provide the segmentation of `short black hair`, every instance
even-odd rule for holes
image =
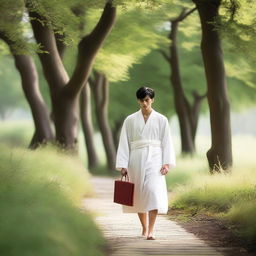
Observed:
[[[153,89],[148,87],[142,86],[144,87],[141,87],[137,90],[136,95],[137,99],[143,99],[147,96],[149,96],[152,100],[155,96],[155,93]]]

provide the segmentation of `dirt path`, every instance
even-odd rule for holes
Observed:
[[[113,203],[113,189],[114,181],[112,178],[100,177],[92,177],[91,180],[95,190],[95,197],[84,199],[83,203],[84,207],[95,215],[95,219],[108,241],[112,251],[111,255],[115,256],[148,255],[171,255],[179,256],[183,255],[198,256],[202,255],[205,256],[212,255],[216,256],[223,255],[230,250],[229,248],[215,247],[209,247],[206,243],[184,229],[173,221],[169,220],[167,215],[159,215],[156,221],[154,234],[157,240],[153,241],[149,241],[140,236],[141,230],[140,224],[136,214],[123,214],[120,205]]]

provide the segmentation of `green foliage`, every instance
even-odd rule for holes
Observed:
[[[124,76],[124,80],[129,76],[129,81],[117,81],[113,78],[114,83],[110,85],[110,97],[112,104],[110,107],[110,115],[112,124],[138,109],[134,95],[137,88],[142,85],[149,85],[157,90],[157,97],[154,106],[158,110],[169,116],[173,113],[173,102],[170,81],[170,68],[155,50],[139,61],[140,64],[129,66],[129,61],[133,62],[131,58],[134,51],[138,56],[140,47],[135,47],[137,43],[141,44],[146,41],[135,36],[137,42],[132,43],[129,37],[133,39],[136,32],[128,26],[134,22],[128,23],[129,19],[124,19],[125,28],[121,23],[117,24],[98,57],[96,66],[99,70],[102,65],[102,71],[106,73],[108,69],[110,78],[114,76],[119,80],[125,67],[130,68],[129,74]],[[193,99],[191,91],[196,90],[201,94],[206,94],[206,83],[203,63],[201,55],[200,43],[201,39],[201,29],[198,14],[196,11],[179,24],[178,44],[181,74],[183,84],[186,95],[191,103]],[[253,65],[249,63],[239,54],[230,52],[230,41],[224,42],[225,61],[228,79],[229,93],[233,109],[238,109],[251,106],[255,103],[255,99],[256,95],[253,89],[247,86],[253,87],[254,81],[254,76]],[[147,12],[149,19],[145,19],[148,23],[148,27],[143,24],[144,34],[146,31],[153,32],[159,36],[158,40],[162,39],[162,44],[158,42],[158,46],[165,50],[168,54],[168,46],[167,35],[170,31],[170,23],[165,21],[178,16],[183,8],[190,10],[195,6],[191,1],[177,1],[170,3],[163,1],[161,7],[154,10],[154,14]],[[118,19],[122,21],[122,16],[128,17],[129,12],[123,12]],[[207,101],[203,101],[203,111],[208,110]],[[121,57],[113,53],[117,48],[117,53],[128,52]],[[132,45],[130,51],[126,44]],[[117,45],[119,42],[122,47],[122,50]],[[110,46],[111,52],[105,50]],[[237,94],[241,95],[238,100]],[[106,56],[104,56],[104,51],[106,51]],[[117,61],[115,66],[115,58]],[[139,18],[135,17],[136,21]]]
[[[78,1],[63,0],[53,1],[49,1],[27,0],[26,6],[28,10],[32,12],[36,12],[43,17],[38,19],[42,24],[51,28],[58,34],[66,36],[63,40],[65,44],[70,45],[77,43],[78,37],[78,30],[77,30],[79,22],[79,18],[72,12],[72,8],[81,3]]]
[[[200,94],[204,94],[206,91],[206,84],[203,61],[202,61],[200,45],[201,39],[201,31],[198,13],[195,11],[179,24],[178,43],[181,75],[184,89],[187,97],[188,97],[192,103],[192,99],[191,91],[196,89]],[[255,105],[256,96],[255,85],[256,80],[255,76],[254,65],[252,61],[248,61],[246,57],[248,50],[244,52],[233,49],[233,43],[232,38],[225,34],[223,40],[223,46],[225,69],[226,67],[227,81],[230,101],[233,109],[237,110]],[[205,100],[203,107],[203,111],[207,110],[208,107]],[[167,49],[164,51],[168,52]]]
[[[220,29],[224,32],[226,36],[237,40],[231,41],[241,49],[248,43],[254,41],[256,33],[255,27],[256,23],[255,12],[255,6],[256,6],[254,1],[246,0],[226,0],[222,2],[222,7],[220,11],[221,16]],[[243,48],[247,50],[245,51],[250,51],[250,49]],[[231,31],[234,34],[230,34]],[[235,44],[239,42],[239,45]]]
[[[97,56],[95,64],[95,69],[105,74],[110,81],[119,81],[128,79],[128,70],[134,63],[138,63],[142,57],[149,53],[150,50],[158,47],[159,42],[167,41],[164,37],[154,31],[157,25],[159,26],[161,22],[158,18],[159,9],[155,10],[147,10],[140,8],[130,7],[123,10],[119,8],[118,11],[116,23],[111,33],[104,44],[104,45]],[[90,29],[90,23],[94,24],[100,15],[99,11],[87,13],[88,22],[89,22],[88,26]]]
[[[129,81],[111,83],[110,88],[110,99],[112,103],[110,107],[110,114],[112,123],[123,118],[127,115],[137,110],[138,107],[135,95],[136,90],[141,86],[145,85],[154,88],[156,91],[156,99],[153,107],[158,111],[169,117],[175,113],[174,108],[172,88],[170,83],[170,66],[162,56],[158,49],[155,49],[141,60],[139,64],[133,65],[129,72]],[[192,100],[191,91],[197,89],[201,94],[205,93],[205,78],[199,43],[200,41],[200,33],[198,33],[198,26],[193,24],[197,24],[198,20],[196,13],[188,17],[185,23],[180,24],[181,31],[180,31],[178,40],[181,69],[181,73],[184,89],[187,96]],[[161,47],[168,55],[168,50],[167,46],[171,43],[166,39],[169,32],[169,24],[159,27],[156,22],[154,32],[163,38],[165,38]],[[167,15],[175,15],[170,11],[165,11],[166,13],[161,18],[160,13],[155,14],[161,22],[169,16]],[[190,47],[184,43],[190,42]]]
[[[18,149],[11,149],[1,144],[0,149],[0,190],[1,194],[0,205],[1,210],[0,233],[0,249],[1,255],[55,255],[84,255],[85,252],[93,256],[103,255],[99,248],[105,243],[98,229],[90,216],[80,209],[81,199],[86,194],[91,193],[91,187],[88,181],[88,174],[81,165],[77,159],[62,154],[57,152],[53,149],[41,149],[35,152]]]
[[[247,85],[256,89],[255,83],[256,81],[256,75],[254,70],[256,55],[255,56],[254,46],[256,38],[256,32],[255,28],[256,26],[255,9],[256,5],[254,1],[246,0],[223,0],[220,12],[221,16],[219,21],[216,24],[217,29],[219,29],[223,38],[228,41],[228,46],[225,50],[232,56],[237,60],[228,62],[228,66],[237,72],[232,72],[234,77],[242,81]]]
[[[36,51],[40,51],[38,46],[28,38],[32,36],[29,33],[28,19],[24,12],[25,10],[24,1],[20,0],[17,1],[13,0],[8,1],[4,0],[0,0],[0,7],[2,11],[0,19],[0,35],[6,37],[11,43],[12,47],[12,51],[17,54],[25,54],[32,53]]]

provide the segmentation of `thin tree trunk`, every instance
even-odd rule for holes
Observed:
[[[88,167],[88,169],[92,171],[93,172],[99,165],[99,161],[95,145],[94,136],[93,124],[92,120],[91,105],[91,94],[90,87],[88,83],[86,83],[83,87],[80,97],[80,117],[82,124],[82,128],[84,135],[85,143],[87,151]],[[74,6],[71,10],[76,16],[82,18],[85,14],[85,5],[84,7],[77,5],[79,6]],[[83,32],[84,34],[85,27],[85,23],[84,19],[80,19],[79,27],[78,28],[82,36]]]
[[[14,58],[15,63],[16,67],[20,74],[21,78],[21,82],[23,91],[30,107],[35,127],[35,131],[29,146],[32,150],[36,148],[41,144],[45,144],[49,141],[53,141],[54,137],[51,127],[49,115],[45,104],[42,96],[39,89],[38,78],[37,71],[33,60],[29,55],[24,55],[16,54],[13,48],[14,43],[9,39],[2,33],[0,33],[0,37],[7,43]]]
[[[108,113],[109,91],[109,85],[106,77],[103,73],[95,72],[95,81],[91,82],[92,89],[95,101],[96,109],[96,114],[97,120],[102,137],[105,150],[107,158],[108,167],[110,171],[114,171],[115,167],[116,151],[112,133],[110,126],[108,122]]]
[[[174,94],[175,109],[178,117],[181,137],[181,152],[184,154],[193,154],[195,150],[195,137],[198,123],[201,101],[206,96],[200,96],[197,92],[193,92],[194,100],[193,106],[190,104],[184,92],[181,80],[178,54],[177,39],[178,27],[179,23],[196,10],[196,8],[186,11],[186,9],[183,9],[179,16],[175,18],[170,20],[171,27],[171,31],[169,35],[171,42],[169,49],[170,53],[170,58],[164,51],[160,51],[170,66],[171,74],[170,79]]]
[[[90,88],[88,84],[86,84],[83,88],[80,97],[80,116],[82,124],[83,131],[85,139],[85,142],[87,150],[88,166],[89,170],[92,170],[99,166],[99,161],[97,155],[94,141],[94,137],[92,121],[91,116],[91,104],[90,99],[91,97]]]
[[[206,94],[202,95],[200,95],[196,92],[198,91],[193,91],[192,96],[193,94],[194,100],[193,105],[189,107],[190,116],[191,130],[192,138],[195,144],[195,138],[198,125],[199,116],[202,100],[207,96]]]
[[[39,53],[39,57],[43,68],[44,74],[50,89],[52,104],[53,117],[56,133],[56,140],[58,144],[68,149],[76,149],[78,125],[77,126],[78,116],[77,108],[78,106],[78,98],[83,86],[87,81],[89,75],[96,55],[101,47],[104,40],[106,38],[114,24],[116,13],[116,9],[110,2],[106,3],[103,13],[98,23],[91,33],[83,37],[78,46],[78,53],[77,62],[73,73],[70,80],[65,69],[58,51],[55,37],[53,31],[46,26],[43,26],[38,20],[44,18],[34,12],[29,0],[25,2],[31,18],[31,23],[36,41],[42,45],[43,50],[49,53]]]
[[[122,119],[117,120],[115,123],[114,127],[112,131],[114,142],[116,150],[117,150],[118,147],[120,134],[122,126],[124,119],[125,118],[120,118]]]
[[[218,31],[215,28],[213,23],[219,14],[219,7],[221,3],[221,0],[198,1],[194,0],[198,10],[202,28],[202,36],[201,47],[205,70],[208,90],[207,94],[210,112],[210,117],[212,141],[212,145],[207,154],[209,165],[211,171],[219,171],[220,167],[228,171],[232,165],[231,127],[230,122],[230,108],[227,93],[227,88],[226,79],[221,46],[221,42]]]
[[[182,153],[188,154],[193,154],[195,150],[195,146],[193,141],[192,136],[189,117],[187,110],[186,103],[186,98],[182,86],[179,67],[178,51],[177,46],[177,33],[179,21],[171,21],[171,32],[169,38],[171,39],[170,50],[170,57],[171,79],[171,83],[173,88],[174,96],[175,107],[179,122],[180,128],[181,139]]]

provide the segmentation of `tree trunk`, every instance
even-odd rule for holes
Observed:
[[[29,146],[32,150],[36,148],[41,144],[45,144],[49,141],[53,141],[54,137],[51,127],[49,115],[45,104],[42,96],[39,89],[38,78],[37,71],[33,60],[30,56],[17,54],[15,52],[15,48],[13,48],[14,43],[3,34],[5,33],[0,33],[0,38],[4,40],[8,45],[13,56],[14,57],[15,65],[20,74],[21,78],[21,82],[23,91],[30,107],[35,127],[35,131]]]
[[[108,122],[108,113],[109,91],[109,85],[106,76],[103,74],[98,72],[94,72],[95,74],[95,80],[90,83],[92,87],[92,89],[95,101],[96,109],[96,114],[97,120],[102,137],[105,150],[107,158],[108,167],[110,171],[114,171],[115,167],[116,151],[112,133],[110,126]]]
[[[112,132],[115,146],[116,150],[118,149],[119,139],[122,126],[124,119],[125,118],[122,118],[118,120],[115,123],[114,128]]]
[[[194,0],[198,10],[201,22],[202,30],[202,36],[201,47],[207,82],[208,92],[207,94],[210,112],[210,117],[212,141],[211,147],[207,154],[209,165],[211,171],[218,171],[221,169],[228,170],[232,165],[231,129],[230,120],[230,109],[227,91],[226,79],[221,46],[221,41],[218,33],[213,23],[218,15],[219,7],[221,3],[221,0],[198,1]]]
[[[195,91],[194,90],[192,94],[194,98],[194,100],[193,105],[189,107],[190,116],[190,120],[191,128],[192,139],[195,145],[196,130],[197,131],[199,117],[200,109],[202,101],[206,96],[206,94],[202,95],[200,95]]]
[[[179,67],[179,63],[177,45],[177,33],[179,21],[171,21],[171,32],[169,38],[171,39],[170,50],[170,56],[171,78],[171,83],[173,88],[174,96],[175,107],[179,122],[181,138],[181,145],[182,153],[187,154],[193,154],[195,150],[195,146],[191,131],[191,123],[190,123],[188,110],[189,104],[184,93],[181,80]]]
[[[99,162],[96,151],[95,147],[94,138],[93,128],[91,116],[91,104],[90,99],[91,97],[90,88],[88,84],[86,84],[83,88],[80,97],[80,114],[85,141],[86,146],[87,150],[88,166],[89,170],[91,170],[95,169],[99,166]]]
[[[101,47],[104,40],[106,38],[114,24],[116,13],[116,8],[112,6],[112,3],[106,3],[103,13],[98,23],[89,35],[87,35],[82,38],[78,46],[78,53],[77,62],[73,73],[70,80],[62,62],[57,46],[55,37],[53,32],[48,26],[42,26],[42,23],[38,21],[45,19],[37,13],[33,12],[33,5],[31,5],[30,1],[25,2],[31,18],[31,23],[35,38],[37,43],[41,44],[43,50],[49,53],[39,53],[39,57],[43,68],[44,74],[50,89],[52,104],[52,110],[56,133],[56,140],[59,145],[68,149],[76,150],[77,140],[77,134],[78,128],[77,124],[78,118],[77,108],[78,104],[78,98],[83,86],[87,81],[89,75],[96,55]]]
[[[58,95],[52,99],[52,112],[54,124],[55,124],[56,138],[57,145],[68,150],[72,151],[77,152],[78,148],[77,149],[78,135],[78,119],[79,121],[78,112],[78,97],[71,97],[64,91],[66,90],[61,90]]]
[[[170,20],[171,27],[171,31],[169,35],[171,42],[169,49],[170,53],[170,58],[164,51],[160,51],[163,55],[163,56],[167,61],[170,66],[171,74],[170,79],[174,94],[175,109],[178,117],[181,137],[181,152],[184,154],[193,154],[195,151],[195,137],[197,128],[200,109],[201,101],[206,96],[200,96],[197,92],[193,92],[194,102],[192,106],[190,104],[188,100],[185,95],[182,85],[179,66],[178,50],[177,43],[177,39],[178,27],[179,23],[196,10],[196,8],[186,11],[186,9],[183,9],[179,16],[175,18]]]
[[[14,55],[15,63],[16,67],[20,73],[22,82],[22,87],[27,100],[30,106],[34,122],[35,127],[35,131],[34,135],[30,144],[30,148],[35,149],[41,144],[47,143],[49,141],[53,141],[54,136],[51,128],[49,114],[47,110],[46,106],[39,90],[37,73],[35,65],[31,57],[24,55]]]

